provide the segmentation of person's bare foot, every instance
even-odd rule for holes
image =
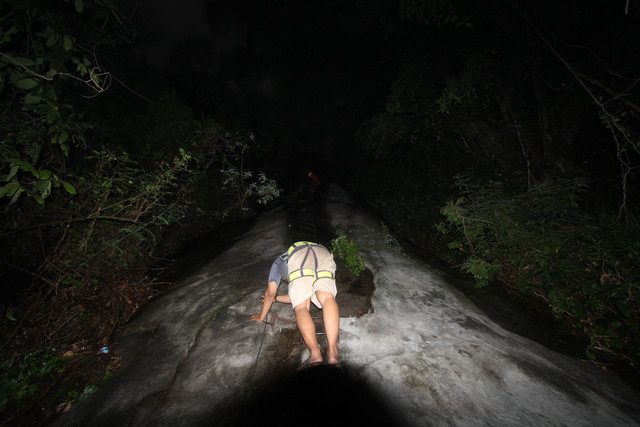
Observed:
[[[333,365],[338,364],[339,364],[339,361],[337,349],[333,350],[332,351],[331,349],[327,351],[327,364]]]
[[[316,347],[309,349],[310,350],[310,354],[308,358],[308,363],[315,364],[323,362],[323,359],[321,351],[320,346],[316,346]]]

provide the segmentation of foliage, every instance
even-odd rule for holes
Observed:
[[[25,425],[25,413],[44,413],[44,418],[51,417],[54,411],[67,411],[73,403],[85,400],[88,396],[96,391],[102,383],[110,378],[112,366],[107,366],[107,372],[91,384],[81,387],[79,392],[74,389],[73,373],[76,364],[81,363],[81,356],[69,350],[63,352],[54,348],[43,348],[18,357],[3,359],[0,363],[0,416],[3,421],[3,425]],[[64,402],[56,408],[49,407],[52,403],[56,403],[59,399]],[[34,402],[39,402],[39,406],[35,407]],[[35,420],[36,416],[29,419]]]
[[[188,227],[194,217],[206,216],[209,230],[227,220],[246,214],[248,203],[253,200],[263,205],[278,197],[279,191],[275,182],[260,172],[255,178],[251,171],[242,169],[253,138],[240,138],[226,131],[193,155],[180,147],[171,158],[159,160],[152,164],[148,158],[140,162],[126,151],[108,148],[87,150],[87,155],[80,157],[77,150],[67,173],[77,190],[75,195],[52,197],[44,207],[24,202],[14,206],[5,215],[11,219],[0,230],[2,235],[3,265],[31,272],[35,285],[27,293],[27,287],[18,290],[22,297],[19,304],[6,308],[3,354],[18,353],[25,348],[32,348],[43,342],[58,346],[62,340],[87,341],[86,346],[99,348],[99,343],[106,342],[115,328],[123,323],[151,296],[147,269],[166,229],[177,226]],[[219,209],[211,211],[197,199],[203,188],[208,188],[207,198]],[[200,141],[197,132],[186,136],[188,148],[196,148]],[[47,324],[43,326],[34,317],[34,313],[47,313],[36,317]],[[78,397],[85,384],[76,393]],[[240,177],[237,170],[244,170]]]
[[[633,216],[637,206],[638,134],[637,59],[626,54],[638,46],[628,35],[637,33],[637,23],[611,8],[599,6],[603,21],[615,22],[594,39],[589,31],[594,9],[582,8],[570,23],[563,19],[570,6],[560,4],[549,7],[496,1],[485,9],[463,1],[453,4],[429,0],[407,0],[400,3],[400,17],[418,25],[405,27],[408,35],[404,40],[416,40],[414,49],[409,48],[390,91],[385,108],[361,124],[356,136],[365,158],[356,168],[357,189],[397,233],[426,250],[444,250],[449,261],[474,277],[478,287],[498,280],[543,300],[556,315],[593,339],[587,355],[600,360],[608,352],[637,365],[640,351],[633,338],[638,332],[638,228]],[[450,182],[456,182],[459,194],[451,195]],[[587,188],[582,176],[593,177]],[[455,49],[439,49],[438,43]]]
[[[359,246],[343,232],[339,230],[336,234],[337,235],[331,242],[332,250],[333,254],[344,261],[345,261],[347,269],[353,274],[357,276],[365,269],[364,262],[359,255]]]
[[[461,27],[471,28],[473,26],[471,16],[464,15],[460,15],[462,9],[456,3],[439,0],[403,0],[399,2],[399,9],[400,17],[404,20],[415,20],[424,24],[440,27],[451,25],[457,29]]]
[[[194,113],[174,91],[162,88],[153,88],[154,95],[152,100],[138,97],[120,87],[116,86],[88,105],[87,118],[95,123],[94,127],[101,133],[110,136],[102,140],[104,144],[113,149],[126,149],[130,156],[147,166],[171,158],[181,147],[192,153],[198,151],[192,148],[198,140],[195,136],[203,125],[194,118]]]
[[[244,158],[250,147],[250,143],[256,139],[253,133],[249,133],[245,138],[226,132],[222,139],[223,143],[222,147],[221,156],[222,169],[218,172],[222,175],[221,191],[233,195],[236,201],[232,208],[239,208],[245,213],[248,209],[245,204],[250,198],[255,197],[256,201],[259,205],[265,205],[279,197],[280,192],[275,181],[269,178],[261,171],[255,179],[253,172],[245,170]],[[228,209],[223,212],[223,216],[227,214]]]
[[[394,229],[414,243],[423,244],[433,222],[438,220],[438,210],[448,196],[450,179],[455,173],[475,166],[489,169],[494,159],[483,156],[477,157],[470,153],[461,136],[464,124],[484,114],[492,114],[488,94],[490,77],[485,76],[485,70],[491,67],[493,53],[489,51],[472,55],[459,75],[443,75],[431,58],[427,60],[417,57],[407,64],[393,83],[384,111],[361,124],[356,135],[357,141],[367,159],[358,170],[358,189],[372,206],[378,210]]]
[[[6,301],[14,303],[7,310],[2,339],[3,357],[22,353],[46,343],[59,347],[65,342],[94,349],[107,340],[114,329],[132,315],[150,296],[148,284],[142,283],[146,263],[157,242],[158,235],[163,228],[180,218],[180,212],[189,204],[180,204],[181,179],[188,171],[189,155],[182,149],[172,161],[160,163],[152,170],[144,170],[125,153],[101,150],[94,151],[79,162],[84,168],[69,170],[78,190],[74,197],[55,197],[43,208],[29,209],[29,203],[22,203],[6,215],[12,220],[2,228],[3,265],[31,272],[32,282],[25,280],[16,292],[22,298]],[[7,390],[9,400],[16,402],[17,410],[27,401],[29,405],[46,398],[39,394],[25,394],[24,390],[36,391],[30,382],[28,388],[16,386]],[[59,373],[51,371],[47,377],[33,377],[39,385],[59,381]],[[63,395],[47,396],[45,406],[79,398]],[[69,393],[76,393],[75,386],[81,391],[92,384],[69,384]],[[44,413],[36,410],[34,417]],[[72,366],[72,372],[79,368]]]
[[[21,268],[39,272],[35,275],[42,282],[47,284],[47,294],[54,292],[61,286],[71,285],[77,289],[100,281],[115,274],[125,274],[138,281],[144,272],[163,232],[169,226],[183,222],[185,218],[202,212],[203,206],[195,197],[201,187],[209,187],[208,199],[219,199],[220,210],[206,213],[220,223],[227,216],[246,215],[248,201],[255,199],[260,204],[265,204],[278,197],[279,191],[275,182],[261,172],[254,180],[252,171],[242,170],[245,154],[249,149],[250,138],[235,138],[227,131],[221,138],[211,142],[214,146],[208,146],[194,136],[193,149],[200,143],[202,148],[195,157],[182,148],[178,149],[172,159],[161,160],[154,164],[139,162],[126,152],[110,149],[94,150],[82,159],[76,159],[75,168],[69,170],[69,176],[73,178],[78,191],[73,198],[57,198],[51,206],[35,215],[23,216],[20,212],[28,212],[26,204],[16,211],[10,226],[5,226],[1,232],[9,238],[3,246],[8,256],[4,263],[11,265],[18,264],[29,247],[44,252],[41,264],[22,264]],[[38,241],[50,242],[42,250]],[[33,260],[41,259],[34,255]]]
[[[250,211],[250,202],[254,201],[259,205],[266,205],[278,199],[280,192],[276,181],[267,177],[263,171],[257,173],[246,168],[254,145],[258,145],[254,134],[250,132],[243,134],[232,132],[216,121],[206,121],[193,132],[192,140],[190,146],[194,154],[194,173],[191,180],[193,192],[200,206],[212,211],[214,215],[220,218],[226,218],[233,212],[245,215]],[[217,196],[212,198],[212,193]]]
[[[72,195],[75,191],[74,186],[65,179],[65,162],[71,150],[86,143],[85,134],[89,126],[65,99],[65,94],[77,91],[86,96],[94,96],[106,90],[110,82],[110,75],[100,67],[94,54],[96,45],[105,42],[106,33],[121,34],[118,38],[110,37],[109,43],[122,42],[128,39],[117,27],[124,27],[121,17],[110,1],[90,2],[81,0],[60,2],[10,0],[4,3],[8,12],[0,17],[0,104],[2,129],[0,151],[0,186],[0,196],[9,198],[14,205],[22,194],[26,194],[42,205],[56,188],[62,188]]]
[[[254,135],[240,136],[212,122],[200,123],[194,119],[190,109],[170,91],[158,90],[158,99],[141,106],[120,94],[116,100],[105,95],[112,76],[98,65],[97,47],[128,42],[132,34],[110,1],[81,0],[56,2],[8,0],[9,12],[0,18],[0,204],[2,211],[0,273],[4,282],[2,334],[3,403],[13,407],[54,405],[79,399],[93,390],[99,379],[82,372],[82,363],[101,364],[94,355],[117,327],[121,325],[153,295],[147,270],[168,229],[188,229],[196,221],[211,229],[227,221],[246,214],[251,201],[265,205],[280,196],[276,182],[247,168]],[[52,370],[40,375],[30,367],[43,344],[58,347],[63,343],[73,348],[88,348],[87,352],[74,351],[74,360],[90,360],[70,367],[63,376]],[[66,393],[43,397],[34,383],[65,381],[70,378]],[[2,414],[2,424],[11,415]],[[15,280],[15,272],[26,273]],[[35,420],[44,414],[34,411]]]
[[[625,229],[614,220],[609,222],[606,216],[591,218],[580,205],[581,198],[588,194],[588,188],[583,180],[563,180],[539,184],[522,193],[508,191],[500,182],[489,182],[484,185],[474,184],[468,177],[457,176],[460,197],[442,207],[441,212],[446,220],[437,225],[438,230],[447,236],[450,248],[464,254],[462,269],[475,277],[479,286],[486,286],[491,280],[500,280],[526,294],[535,296],[545,301],[555,315],[569,321],[579,331],[587,334],[592,340],[586,354],[592,359],[608,353],[632,362],[640,359],[640,348],[635,338],[640,331],[640,270],[637,265],[640,251],[639,229]]]
[[[64,360],[55,350],[49,348],[27,354],[17,359],[8,359],[0,361],[0,415],[4,420],[9,412],[19,412],[25,409],[29,398],[38,392],[38,386],[45,380],[55,378],[55,376],[64,372],[63,364]]]

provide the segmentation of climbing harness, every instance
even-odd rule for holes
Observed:
[[[307,251],[300,266],[304,266],[310,251],[313,255],[315,263],[315,268],[301,268],[288,273],[289,284],[290,282],[301,277],[314,277],[314,282],[321,278],[328,278],[333,279],[334,275],[331,271],[325,270],[317,270],[318,266],[318,262],[316,254],[312,249],[312,247],[324,247],[317,243],[305,241],[297,242],[290,246],[287,252],[289,259],[293,253],[302,248],[306,247]]]
[[[316,280],[322,278],[328,278],[333,279],[334,277],[333,273],[329,271],[323,270],[318,271],[311,269],[307,268],[296,270],[289,275],[289,280],[290,282],[298,278],[303,277],[312,276],[316,278]]]
[[[323,246],[315,242],[305,241],[294,242],[289,248],[288,247],[287,254],[289,257],[300,248],[306,247],[317,246]]]

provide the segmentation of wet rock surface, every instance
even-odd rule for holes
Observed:
[[[640,418],[640,394],[618,378],[550,350],[498,326],[434,270],[404,252],[401,246],[381,229],[378,220],[362,210],[337,186],[317,205],[279,209],[260,216],[251,230],[232,240],[229,247],[179,281],[174,288],[148,305],[123,329],[111,347],[121,366],[101,389],[56,421],[56,425],[196,426],[201,425],[358,425],[369,423],[395,425],[638,425]],[[275,304],[267,323],[250,322],[250,315],[259,311],[271,262],[298,236],[325,244],[336,229],[349,231],[360,246],[369,271],[355,279],[338,266],[338,300],[341,310],[340,353],[342,368],[318,367],[295,371],[307,355],[289,305]],[[321,318],[317,319],[318,332],[322,333]]]

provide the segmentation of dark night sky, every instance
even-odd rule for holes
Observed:
[[[195,36],[202,36],[209,37],[212,33],[207,18],[206,7],[208,0],[182,0],[178,2],[170,0],[140,0],[136,13],[136,21],[142,25],[144,40],[135,46],[134,51],[147,58],[152,65],[156,67],[165,66],[169,60],[171,50],[187,38]],[[233,47],[230,42],[225,43],[221,43],[222,47]]]
[[[376,32],[362,33],[360,18],[347,14],[353,12],[350,7],[334,2],[321,2],[316,6],[302,2],[273,2],[194,0],[179,2],[164,0],[141,0],[137,6],[134,23],[142,31],[133,51],[147,60],[152,67],[169,75],[173,86],[178,88],[197,115],[234,120],[232,127],[250,127],[262,140],[299,141],[296,149],[321,155],[314,157],[333,157],[333,148],[351,139],[359,123],[384,108],[389,86],[395,75],[393,54]],[[281,150],[290,152],[291,148],[279,146]]]
[[[349,162],[355,149],[350,143],[359,124],[383,110],[393,82],[398,76],[402,65],[412,60],[416,51],[423,58],[434,58],[444,65],[449,57],[452,63],[464,64],[473,51],[486,44],[499,45],[515,51],[529,48],[522,32],[523,22],[499,1],[487,2],[486,9],[477,9],[474,2],[473,28],[439,33],[427,27],[404,22],[405,28],[391,27],[397,23],[397,2],[365,2],[366,7],[358,11],[356,2],[251,1],[191,0],[140,0],[136,6],[134,24],[142,31],[134,51],[167,76],[173,87],[177,88],[198,117],[216,118],[238,129],[245,127],[256,132],[260,140],[271,142],[276,155],[281,158],[295,149],[304,157],[336,158],[336,151],[345,155],[336,162]],[[618,19],[631,19],[638,12],[636,2],[585,2],[571,1],[559,6],[553,2],[532,5],[514,0],[537,17],[540,28],[550,28],[569,43],[580,44],[587,48],[607,40]],[[438,70],[440,83],[461,71],[458,65]],[[575,22],[588,23],[587,31]],[[623,14],[627,4],[630,8],[630,15]],[[599,56],[612,53],[594,50]]]

